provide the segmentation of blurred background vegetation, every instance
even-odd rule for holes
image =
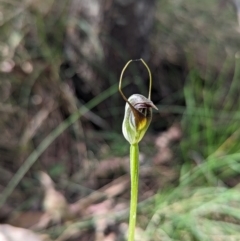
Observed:
[[[124,111],[124,103],[117,90],[118,80],[122,68],[129,59],[142,58],[148,63],[153,75],[153,101],[159,109],[154,115],[150,129],[140,145],[141,155],[137,240],[168,241],[201,241],[240,240],[240,194],[239,189],[240,173],[240,94],[240,54],[239,50],[240,30],[238,0],[204,0],[200,1],[180,0],[113,0],[75,0],[67,1],[47,0],[0,0],[0,192],[0,239],[6,224],[31,230],[40,235],[32,237],[29,241],[42,240],[93,240],[100,241],[125,240],[127,232],[127,220],[129,200],[129,173],[128,144],[122,136],[121,127]],[[148,74],[142,65],[135,63],[129,67],[124,78],[126,96],[135,93],[147,94],[148,90]],[[20,240],[14,236],[11,240]],[[9,240],[3,236],[2,240]]]

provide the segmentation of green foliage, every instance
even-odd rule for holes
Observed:
[[[239,129],[239,105],[240,101],[239,94],[239,87],[237,84],[239,76],[239,59],[236,57],[235,72],[232,81],[222,81],[227,75],[225,70],[214,79],[202,79],[197,70],[191,70],[188,77],[184,90],[186,104],[186,108],[182,120],[182,126],[184,130],[185,137],[181,142],[181,146],[184,159],[188,166],[190,163],[199,165],[203,162],[209,161],[213,158],[219,158],[236,153],[240,149],[240,144],[239,140],[240,136]],[[208,170],[216,174],[221,172],[224,170],[214,170],[211,165]],[[234,175],[234,171],[228,174],[230,175]],[[228,164],[225,169],[225,170],[229,168]],[[229,88],[225,87],[229,84]]]
[[[240,101],[238,80],[239,78],[239,59],[237,54],[235,58],[227,58],[222,68],[222,72],[217,75],[213,73],[211,68],[207,70],[205,76],[202,76],[197,68],[192,68],[189,73],[184,88],[184,94],[186,106],[181,120],[184,136],[180,144],[182,156],[180,158],[183,162],[180,173],[179,184],[176,188],[169,190],[168,187],[163,191],[155,196],[155,211],[150,221],[147,226],[146,231],[151,240],[190,240],[208,241],[223,240],[239,240],[240,221],[239,186],[231,187],[238,183],[237,178],[240,171],[240,140],[239,117],[240,119],[239,106]],[[231,68],[235,63],[234,75],[231,75]],[[231,182],[235,179],[234,183]]]
[[[150,240],[180,240],[197,240],[201,241],[228,240],[239,240],[240,236],[239,232],[240,224],[240,207],[239,202],[240,194],[238,188],[229,189],[224,187],[203,187],[195,188],[178,186],[179,187],[171,191],[165,192],[156,196],[156,210],[149,223],[146,229],[147,234],[153,238]]]

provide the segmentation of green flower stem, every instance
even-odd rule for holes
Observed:
[[[129,226],[128,241],[134,241],[135,229],[136,223],[137,209],[138,193],[138,189],[139,161],[139,150],[138,143],[134,144],[131,144],[130,149],[130,164],[131,184],[131,194],[130,207]]]

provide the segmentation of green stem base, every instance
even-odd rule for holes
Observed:
[[[131,185],[131,194],[130,207],[129,226],[129,230],[128,241],[134,241],[135,231],[136,222],[137,212],[138,191],[138,185],[139,165],[139,149],[138,144],[131,144],[130,149],[130,165]]]

